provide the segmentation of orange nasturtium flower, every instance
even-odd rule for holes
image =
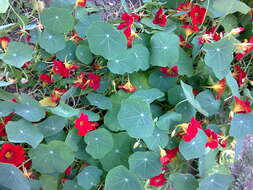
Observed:
[[[223,79],[217,82],[217,83],[213,85],[208,87],[209,88],[213,89],[217,94],[216,98],[219,99],[220,99],[225,90],[226,86],[226,81],[227,80]]]
[[[86,6],[87,0],[76,0],[75,6],[78,7],[76,6],[85,7]]]
[[[123,85],[119,85],[118,87],[119,89],[123,89],[124,91],[132,93],[136,91],[137,89],[135,86],[130,83],[130,81],[127,82],[127,83]]]
[[[10,42],[10,38],[6,36],[2,37],[0,37],[0,44],[4,50],[6,50],[9,42]]]
[[[178,135],[179,136],[183,138],[185,142],[189,142],[194,138],[195,138],[198,132],[198,130],[202,128],[201,123],[202,122],[198,121],[193,117],[190,122],[191,123],[185,123],[177,125],[181,130]]]
[[[238,98],[239,97],[234,96],[235,102],[233,108],[230,113],[229,116],[230,119],[232,119],[234,115],[234,113],[250,113],[251,111],[250,102],[247,100],[245,100],[245,101]]]

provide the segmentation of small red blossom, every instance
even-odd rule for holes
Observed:
[[[180,26],[185,29],[185,34],[187,39],[189,35],[190,36],[194,31],[197,31],[198,33],[199,29],[197,26],[193,26],[189,24],[184,24]]]
[[[64,172],[64,173],[66,176],[70,176],[71,170],[71,166],[69,166]]]
[[[222,95],[224,92],[226,88],[226,80],[225,78],[221,80],[217,82],[217,83],[213,85],[208,87],[209,88],[213,89],[217,94],[216,98],[219,99],[223,96]]]
[[[53,73],[58,74],[59,74],[63,77],[68,78],[66,77],[70,77],[70,72],[75,70],[80,67],[77,65],[73,65],[68,63],[64,63],[58,60],[54,60],[53,63],[54,64],[52,69]]]
[[[233,108],[230,113],[229,116],[230,121],[233,117],[235,112],[236,113],[250,113],[251,111],[251,106],[249,101],[247,100],[245,100],[245,101],[238,98],[239,97],[234,96],[235,102]]]
[[[6,36],[2,37],[0,37],[0,43],[3,49],[6,50],[9,42],[10,42],[10,38]]]
[[[192,9],[192,3],[191,2],[188,2],[184,3],[180,3],[177,9],[179,11],[188,11]]]
[[[238,113],[250,113],[251,111],[250,102],[247,100],[245,100],[245,101],[238,98],[239,97],[234,96],[235,102],[233,109],[233,112]]]
[[[150,182],[149,185],[151,186],[160,187],[164,185],[167,180],[164,176],[166,174],[161,173],[163,174],[160,174],[157,176],[150,178]]]
[[[40,79],[43,83],[45,85],[53,83],[54,81],[51,76],[50,76],[46,74],[41,74],[39,78],[39,81]]]
[[[0,163],[7,163],[12,164],[16,166],[18,166],[22,164],[25,160],[25,152],[22,146],[18,145],[13,145],[9,143],[6,143],[2,145],[0,152]]]
[[[243,27],[240,27],[232,29],[230,33],[228,34],[235,35],[239,34],[245,30]]]
[[[87,87],[88,86],[94,89],[94,90],[98,90],[96,89],[100,88],[100,76],[93,73],[88,73],[88,79],[86,79],[86,77],[84,73],[82,72],[78,77],[77,75],[77,80],[75,81],[73,85],[76,87],[83,89],[86,89]]]
[[[177,125],[182,128],[182,133],[181,131],[178,135],[183,138],[185,142],[189,142],[194,138],[195,138],[198,132],[199,131],[197,130],[202,128],[201,123],[202,122],[198,121],[193,117],[190,122],[190,123],[186,124],[188,123],[184,123],[180,125]]]
[[[205,129],[205,131],[204,131],[208,138],[208,142],[206,143],[206,147],[210,147],[208,148],[213,149],[217,148],[219,143],[218,136],[215,132],[209,129]]]
[[[235,44],[236,48],[236,53],[235,57],[237,61],[240,61],[241,60],[248,54],[252,51],[253,51],[253,35],[249,40],[245,39],[243,43],[239,43]]]
[[[176,66],[174,66],[170,68],[165,67],[161,67],[160,70],[161,72],[165,74],[166,77],[177,77],[178,75],[178,67]]]
[[[164,153],[162,153],[164,151],[161,151],[161,153],[160,161],[162,164],[163,165],[167,165],[169,162],[173,161],[171,160],[177,156],[177,151],[178,153],[179,149],[178,147],[175,148],[170,150],[166,150],[164,155]]]
[[[116,88],[122,89],[127,92],[128,92],[132,93],[136,91],[137,89],[135,86],[130,83],[130,81],[127,82],[127,83],[123,85],[120,85]]]
[[[0,137],[6,137],[7,135],[5,130],[5,126],[8,122],[12,120],[13,114],[12,114],[8,116],[6,116],[1,120],[0,121]]]
[[[127,40],[127,46],[130,47],[131,47],[134,40],[137,35],[132,29],[132,25],[133,25],[135,20],[138,21],[140,20],[140,16],[136,15],[138,14],[133,13],[129,14],[127,13],[123,13],[121,17],[121,19],[124,21],[118,25],[117,29],[121,30],[124,29],[124,31],[123,32]]]
[[[74,121],[75,128],[79,129],[78,130],[78,135],[81,136],[85,136],[88,132],[96,129],[97,126],[98,128],[98,123],[96,122],[89,122],[88,117],[89,116],[83,113],[81,113],[80,117]]]
[[[153,20],[153,24],[158,24],[156,25],[165,26],[166,25],[167,19],[166,15],[163,13],[163,9],[161,7],[156,13],[156,14]]]
[[[76,0],[75,6],[85,7],[87,2],[87,0]]]
[[[199,94],[199,90],[197,89],[193,89],[192,91],[194,96],[197,96]]]
[[[205,17],[206,13],[206,9],[199,6],[199,5],[195,5],[191,8],[193,9],[189,12],[189,16],[190,16],[192,20],[192,24],[194,25],[203,24]]]
[[[73,40],[78,44],[81,42],[79,41],[85,40],[83,38],[79,37],[77,33],[73,33],[71,37],[70,36],[69,40]]]
[[[187,43],[184,37],[180,34],[179,36],[178,34],[179,40],[180,38],[180,42],[179,45],[182,46],[183,46],[187,48],[191,48],[191,47],[190,43]]]
[[[32,64],[32,62],[30,61],[27,62],[26,61],[22,67],[23,68],[27,68],[31,66]]]
[[[243,85],[244,82],[247,77],[247,75],[242,69],[240,65],[235,65],[234,68],[233,76],[236,80],[239,87]]]
[[[218,41],[222,39],[224,35],[224,32],[218,33],[216,31],[216,27],[213,27],[208,30],[206,30],[204,34],[198,38],[199,41],[198,42],[199,44],[210,43],[214,41]]]
[[[52,102],[58,102],[63,94],[68,90],[64,89],[55,88],[52,94],[50,94],[50,95]]]

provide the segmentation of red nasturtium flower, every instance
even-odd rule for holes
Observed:
[[[189,11],[192,7],[192,3],[191,2],[188,2],[184,3],[180,3],[177,9],[179,11]]]
[[[76,87],[83,89],[86,89],[87,87],[88,86],[94,89],[94,90],[98,90],[96,89],[100,88],[100,76],[93,73],[88,73],[88,79],[86,79],[86,77],[84,73],[82,72],[78,77],[77,75],[77,80],[75,81],[73,85]]]
[[[87,0],[76,0],[75,6],[85,7],[87,2]]]
[[[2,37],[0,37],[0,43],[3,49],[6,50],[7,47],[9,42],[10,42],[10,38],[6,36]]]
[[[182,130],[178,135],[183,138],[185,142],[189,142],[194,138],[195,138],[198,132],[198,130],[202,128],[201,123],[202,122],[198,121],[193,117],[190,122],[191,123],[185,123],[178,125],[179,128],[180,126]]]
[[[50,95],[52,102],[58,102],[63,94],[68,90],[64,89],[55,88],[52,94],[50,94]]]
[[[195,5],[191,8],[193,9],[189,12],[189,16],[190,16],[192,20],[192,24],[194,25],[203,24],[206,13],[206,9],[199,6],[200,5]]]
[[[193,26],[189,24],[184,24],[180,26],[185,29],[185,34],[187,39],[194,31],[199,31],[199,28],[197,26]]]
[[[186,47],[187,48],[191,48],[191,46],[189,42],[188,44],[184,37],[180,34],[179,36],[178,34],[178,36],[180,40],[180,41],[179,45],[182,46]]]
[[[216,31],[216,27],[213,27],[211,28],[207,30],[206,30],[204,34],[198,38],[198,42],[199,44],[210,43],[214,41],[218,41],[222,39],[224,35],[224,32],[218,33]]]
[[[236,53],[235,57],[237,61],[238,59],[238,61],[243,59],[244,57],[245,56],[251,52],[252,50],[253,52],[253,35],[249,40],[245,39],[243,43],[239,43],[235,44],[236,48]]]
[[[88,132],[96,129],[97,126],[98,128],[98,123],[96,122],[89,122],[88,117],[89,116],[83,113],[81,113],[80,117],[74,121],[75,128],[79,129],[78,130],[78,135],[81,136],[85,136]]]
[[[229,116],[230,119],[232,119],[234,115],[234,113],[250,113],[251,111],[250,102],[247,100],[245,100],[245,101],[238,98],[239,97],[234,96],[235,102],[233,108],[230,113]]]
[[[60,76],[66,77],[64,78],[70,77],[70,72],[75,70],[79,68],[79,66],[77,65],[73,65],[68,63],[64,63],[58,60],[54,60],[53,63],[54,64],[52,69],[53,73],[58,74],[62,75]]]
[[[149,185],[152,186],[159,187],[164,185],[164,183],[168,180],[163,176],[166,175],[162,173],[162,174],[157,175],[159,176],[155,176],[151,178],[150,177],[150,181]]]
[[[71,166],[69,166],[64,172],[64,173],[66,176],[70,176],[71,172]]]
[[[11,121],[11,120],[13,116],[12,114],[8,116],[6,116],[2,119],[0,119],[0,137],[4,137],[7,136],[5,129],[5,125],[10,121]]]
[[[18,145],[13,145],[9,143],[6,143],[2,145],[0,152],[0,163],[7,163],[12,164],[16,166],[18,166],[24,162],[25,160],[25,152],[22,146]]]
[[[208,87],[209,88],[213,89],[217,94],[216,98],[219,99],[220,99],[225,90],[226,86],[226,79],[223,79],[217,82],[217,83],[213,85]]]
[[[123,22],[119,24],[117,28],[120,30],[124,29],[124,31],[123,32],[126,38],[128,43],[127,44],[128,47],[131,47],[134,40],[137,35],[132,29],[132,25],[133,25],[135,20],[138,21],[140,20],[140,18],[137,14],[133,13],[129,14],[127,13],[123,13],[121,17],[121,18],[123,21]]]
[[[122,89],[127,92],[128,92],[132,93],[136,91],[137,89],[135,86],[130,83],[130,81],[127,82],[127,83],[123,85],[120,85],[116,88]]]
[[[43,83],[43,85],[47,85],[53,83],[54,81],[51,76],[50,76],[46,74],[41,74],[39,78],[39,81],[40,79]]]
[[[176,148],[169,150],[167,150],[161,149],[160,153],[161,157],[160,158],[160,162],[163,164],[161,165],[166,165],[170,162],[173,161],[171,160],[177,156],[177,151],[178,153],[179,149],[177,146]]]
[[[242,69],[240,65],[235,65],[234,68],[233,76],[236,80],[239,87],[243,84],[247,76],[246,74]]]
[[[161,26],[165,26],[167,21],[167,17],[166,16],[163,12],[163,9],[161,8],[160,7],[158,11],[157,11],[155,16],[153,20],[153,24],[156,24]]]
[[[178,67],[176,66],[174,66],[170,68],[168,67],[161,67],[160,70],[163,74],[164,73],[166,77],[177,77],[178,75]]]
[[[218,136],[219,138],[218,134],[217,134],[213,131],[209,129],[205,129],[205,131],[204,131],[208,138],[208,142],[206,143],[206,147],[209,147],[210,149],[214,149],[218,147],[219,141]]]

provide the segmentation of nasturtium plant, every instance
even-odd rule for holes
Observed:
[[[160,0],[103,1],[81,0],[13,1],[1,0],[0,15],[0,190],[7,190],[187,190],[227,190],[252,189],[251,184],[253,130],[252,129],[253,75],[252,55],[253,51],[252,20],[252,1],[242,0],[176,0],[172,1]]]

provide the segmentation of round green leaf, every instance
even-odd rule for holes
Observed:
[[[112,73],[119,74],[132,73],[139,70],[147,70],[149,67],[149,53],[148,49],[144,46],[140,44],[138,44],[127,50],[126,52],[115,59],[108,62],[108,65],[107,65],[109,69]]]
[[[163,148],[167,146],[169,139],[169,138],[168,134],[164,131],[161,130],[157,128],[156,127],[152,135],[152,136],[144,138],[143,139],[145,143],[149,149],[155,151],[159,151],[160,147]]]
[[[14,66],[18,68],[21,68],[24,64],[26,62],[31,60],[33,55],[33,51],[31,47],[28,45],[21,42],[17,42],[11,41],[8,45],[7,52],[3,55],[2,60],[7,64]]]
[[[163,73],[158,70],[157,70],[153,72],[152,72],[149,77],[149,83],[151,87],[160,89],[161,91],[166,92],[171,88],[175,86],[176,85],[177,77],[166,77]]]
[[[231,136],[232,136],[240,140],[244,139],[244,137],[248,134],[253,133],[252,122],[253,124],[253,114],[236,114],[231,122],[231,127],[229,132]]]
[[[41,35],[39,39],[39,45],[49,53],[53,54],[59,51],[64,49],[66,45],[65,41],[64,36],[63,34],[54,34],[46,30],[44,30]]]
[[[0,13],[5,13],[9,7],[9,0],[2,0],[1,2]]]
[[[209,113],[205,110],[204,110],[202,106],[204,106],[198,102],[195,98],[194,93],[193,95],[193,90],[191,86],[186,84],[182,81],[181,82],[181,86],[186,97],[189,103],[191,103],[194,108],[195,108],[201,113],[206,116],[209,116]]]
[[[111,60],[114,59],[124,53],[125,53],[127,45],[126,44],[126,40],[123,34],[121,33],[117,30],[110,24],[98,22],[93,24],[89,28],[87,33],[87,37],[91,51],[92,52],[97,55],[100,55],[106,58]]]
[[[156,124],[159,129],[167,131],[171,129],[173,129],[174,126],[180,123],[181,123],[182,117],[183,116],[179,113],[175,112],[168,112],[159,117],[159,119]]]
[[[61,101],[59,105],[57,107],[53,108],[49,108],[50,111],[55,114],[59,116],[67,118],[69,117],[78,116],[80,112],[79,110],[75,109]]]
[[[148,103],[152,103],[155,100],[160,98],[164,96],[164,93],[158,89],[154,88],[152,89],[146,89],[148,90],[140,89],[136,91],[136,92],[131,95],[132,96],[141,97],[145,99]]]
[[[14,113],[14,106],[15,108],[16,104],[11,102],[0,101],[0,117],[4,117],[10,115],[13,111]]]
[[[187,101],[185,101],[178,103],[176,106],[176,112],[180,114],[181,114],[182,117],[181,122],[181,123],[184,122],[188,122],[193,118],[191,117],[195,117],[196,113],[196,111],[194,107]]]
[[[36,122],[41,120],[41,119],[45,117],[45,112],[43,108],[34,106],[33,105],[17,104],[14,109],[15,113],[19,115],[25,119],[32,122]]]
[[[103,172],[95,166],[87,166],[89,167],[85,167],[77,176],[77,180],[78,184],[88,190],[92,188],[94,186],[99,184],[100,180],[100,178]]]
[[[0,184],[5,187],[11,190],[30,190],[30,185],[28,180],[18,168],[10,164],[0,163]]]
[[[150,108],[150,106],[145,100],[140,97],[131,97],[121,102],[121,106],[120,110],[118,114],[118,119],[121,127],[126,130],[131,137],[137,138],[141,138],[148,137],[152,135],[154,129],[154,125]]]
[[[200,104],[205,111],[207,111],[210,116],[211,116],[218,112],[220,107],[221,102],[220,100],[216,100],[212,93],[208,90],[207,90],[200,92],[196,97],[196,99]]]
[[[42,134],[46,137],[54,135],[61,131],[64,127],[67,121],[65,118],[58,116],[54,115],[49,117],[48,118],[38,125],[38,127]]]
[[[206,52],[206,54],[204,58],[205,64],[211,68],[215,74],[216,77],[221,80],[222,79],[229,73],[230,69],[230,63],[232,62],[233,58],[233,50],[234,48],[233,41],[226,38],[219,41],[211,43],[206,43],[203,47],[203,48]]]
[[[101,159],[100,160],[101,163],[106,171],[108,171],[113,168],[120,165],[125,165],[123,166],[128,167],[128,157],[130,156],[132,147],[134,142],[134,139],[130,138],[126,132],[122,132],[122,133],[113,134],[114,146],[112,150]],[[113,163],[112,161],[113,159]]]
[[[138,181],[137,177],[123,166],[118,166],[109,171],[106,177],[105,184],[105,190],[144,190],[143,185]]]
[[[65,143],[71,147],[73,151],[77,151],[79,150],[79,146],[82,139],[82,137],[78,135],[77,130],[78,129],[74,128],[69,131],[67,136],[65,140]]]
[[[84,140],[87,145],[86,150],[92,157],[96,159],[100,159],[104,157],[107,153],[111,151],[113,147],[113,140],[112,135],[110,132],[103,128],[102,128],[97,129],[97,130],[89,132],[84,138]]]
[[[198,187],[198,182],[193,175],[189,174],[184,174],[174,173],[169,176],[169,182],[170,180],[173,186],[176,190],[186,190],[186,186],[187,188],[187,190],[196,190]]]
[[[43,190],[57,190],[58,184],[58,178],[56,176],[46,175],[41,175],[39,179],[40,179],[41,187],[42,185]]]
[[[159,153],[151,152],[136,152],[130,156],[129,159],[129,165],[130,171],[131,171],[141,178],[148,179],[155,176],[159,175],[162,171],[161,169],[162,165],[160,161],[160,157]]]
[[[78,183],[72,180],[68,180],[64,182],[63,189],[66,190],[84,190],[82,187],[77,184]]]
[[[233,178],[231,175],[218,174],[214,174],[205,178],[201,181],[200,182],[199,186],[199,190],[228,190],[230,185],[231,185]]]
[[[110,98],[106,97],[103,95],[95,93],[89,93],[86,97],[91,105],[97,106],[98,108],[106,110],[107,109],[111,109],[112,107],[112,102]]]
[[[78,60],[85,64],[90,64],[92,62],[93,58],[93,56],[88,46],[84,44],[82,44],[78,46],[75,53]]]
[[[190,142],[186,142],[183,140],[182,139],[179,145],[179,148],[180,152],[186,160],[190,160],[192,159],[201,157],[204,153],[205,155],[205,149],[206,149],[205,145],[207,141],[207,137],[203,131],[203,130],[198,129],[198,133],[195,138],[193,138]]]
[[[67,61],[71,61],[75,59],[75,53],[77,45],[72,41],[67,41],[66,44],[65,48],[60,51],[58,51],[56,55],[58,59],[64,62],[65,60]]]
[[[8,138],[8,139],[10,142],[19,143],[27,143],[33,147],[34,148],[36,148],[40,143],[43,139],[43,135],[42,134],[37,127],[33,126],[32,123],[29,122],[24,120],[20,120],[18,121],[10,121],[6,126],[6,130]]]
[[[72,9],[74,4],[75,4],[76,0],[66,0],[68,1],[64,0],[52,0],[50,3],[50,7],[66,8]]]
[[[151,37],[151,64],[154,66],[158,66],[162,67],[173,66],[178,62],[179,56],[179,40],[178,36],[171,32],[172,33],[164,32],[159,32],[157,33]]]
[[[40,144],[37,148],[32,150],[29,152],[29,156],[32,160],[32,168],[42,173],[43,173],[64,172],[67,167],[74,161],[74,155],[72,149],[62,141],[51,141],[51,142],[46,145],[47,144]]]
[[[175,105],[180,102],[186,99],[186,98],[183,91],[182,87],[178,85],[175,85],[175,86],[169,89],[167,93],[168,93],[168,100],[170,104]]]
[[[193,75],[193,64],[192,60],[186,52],[181,48],[179,50],[179,57],[178,61],[175,65],[179,66],[178,67],[178,72],[180,75],[184,75],[191,76]]]
[[[44,9],[41,15],[41,22],[45,27],[46,29],[51,31],[51,32],[60,34],[65,33],[66,33],[72,30],[74,26],[74,19],[71,13],[71,10],[70,10],[63,8],[48,8]]]

